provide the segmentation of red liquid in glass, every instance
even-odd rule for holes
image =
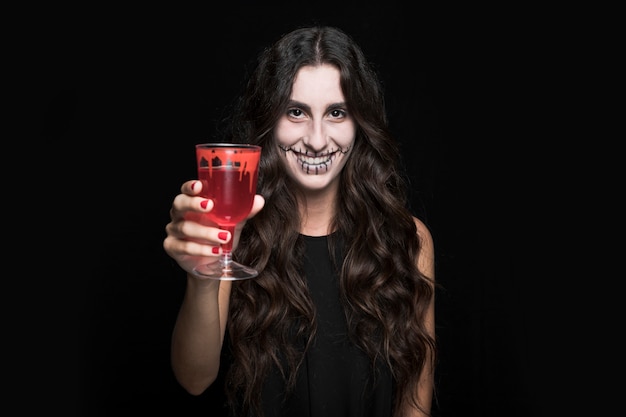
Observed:
[[[203,185],[201,196],[211,199],[214,203],[214,207],[210,212],[205,215],[221,226],[233,226],[245,219],[252,209],[255,194],[256,194],[257,173],[242,169],[224,166],[218,167],[202,167],[198,169],[199,178]],[[255,175],[254,179],[251,175]]]

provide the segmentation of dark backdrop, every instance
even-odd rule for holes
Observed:
[[[442,287],[437,297],[437,328],[441,354],[437,375],[438,401],[433,412],[437,416],[539,416],[548,411],[541,408],[550,378],[536,378],[539,356],[538,300],[527,290],[528,268],[523,268],[518,234],[530,225],[516,214],[525,210],[524,197],[529,191],[520,174],[520,160],[528,162],[527,140],[520,117],[534,89],[528,31],[515,13],[503,13],[493,20],[478,9],[431,11],[388,5],[276,2],[260,8],[234,2],[229,11],[189,11],[186,16],[163,10],[92,11],[78,19],[58,18],[43,25],[33,53],[38,65],[34,81],[38,91],[37,136],[63,154],[72,206],[65,209],[72,219],[73,254],[80,260],[71,266],[79,280],[59,284],[72,300],[56,308],[68,331],[57,337],[69,342],[67,349],[51,338],[56,354],[51,373],[64,375],[70,383],[51,378],[49,406],[76,415],[145,415],[158,411],[183,416],[219,415],[220,391],[214,387],[200,397],[189,396],[174,381],[169,364],[169,339],[184,289],[184,275],[162,250],[169,207],[182,182],[195,177],[193,144],[213,138],[214,126],[239,91],[244,75],[261,49],[283,33],[305,23],[335,24],[354,36],[377,69],[384,84],[391,127],[401,144],[411,186],[413,210],[430,226],[436,243],[438,280]]]

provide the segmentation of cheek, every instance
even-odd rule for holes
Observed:
[[[356,130],[354,124],[345,122],[347,123],[336,124],[329,132],[330,136],[332,137],[334,142],[343,149],[351,147],[355,140],[356,134]]]
[[[275,130],[275,136],[278,143],[284,145],[291,145],[297,142],[303,135],[302,130],[302,126],[298,124],[294,123],[281,119],[277,124]]]

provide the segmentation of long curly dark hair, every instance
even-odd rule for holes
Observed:
[[[285,172],[273,134],[278,120],[286,111],[296,73],[301,67],[330,64],[340,69],[342,89],[349,113],[355,120],[357,129],[354,147],[341,174],[330,245],[332,254],[338,241],[342,242],[344,258],[336,260],[340,278],[340,295],[352,340],[370,356],[372,364],[381,360],[388,364],[399,394],[394,402],[396,415],[408,404],[416,405],[417,378],[428,360],[435,361],[436,343],[426,330],[424,316],[434,291],[433,282],[415,267],[420,244],[415,224],[408,206],[407,185],[399,170],[399,147],[389,132],[382,87],[375,72],[356,43],[340,29],[331,27],[306,27],[290,32],[261,54],[232,116],[230,127],[233,140],[263,146],[257,191],[267,200],[264,209],[246,223],[234,257],[241,262],[251,265],[261,271],[256,279],[233,282],[228,329],[233,360],[226,377],[227,394],[232,404],[260,412],[260,395],[264,379],[272,367],[279,368],[289,388],[294,386],[296,373],[305,352],[294,341],[304,341],[305,350],[316,332],[315,307],[309,295],[302,269],[304,245],[299,233],[300,227],[298,188]]]

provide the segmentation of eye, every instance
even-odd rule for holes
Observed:
[[[346,117],[347,116],[347,112],[343,110],[339,109],[334,109],[329,112],[329,116],[334,119],[341,119]]]
[[[304,113],[301,109],[297,108],[290,108],[292,109],[288,109],[287,112],[288,117],[297,119],[302,118],[304,117]]]

